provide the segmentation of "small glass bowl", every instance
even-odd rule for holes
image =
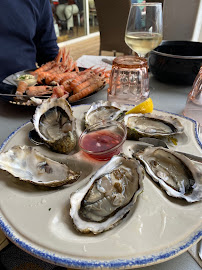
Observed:
[[[115,155],[119,154],[122,148],[123,143],[125,142],[127,133],[127,129],[125,125],[123,123],[114,121],[102,121],[95,124],[84,130],[79,139],[79,145],[81,149],[84,153],[97,160],[103,161],[105,160],[109,160],[111,159],[113,155]]]
[[[26,82],[28,85],[29,86],[33,86],[37,84],[37,80],[38,76],[37,74],[33,74],[30,72],[20,72],[15,74],[14,74],[12,78],[14,82],[18,85],[19,82],[22,81]],[[25,75],[32,76],[32,78],[28,79],[30,78],[24,78],[23,80],[23,76],[27,76]]]

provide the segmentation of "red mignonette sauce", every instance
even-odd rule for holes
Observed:
[[[85,130],[80,137],[80,139],[79,143],[82,150],[93,158],[99,160],[107,160],[111,159],[112,156],[120,153],[121,147],[126,138],[126,129],[124,125],[120,123],[114,122],[107,122],[92,126],[90,130]]]

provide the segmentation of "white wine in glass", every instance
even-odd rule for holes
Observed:
[[[128,46],[141,57],[145,57],[146,54],[155,48],[161,43],[162,39],[163,26],[162,19],[162,3],[140,3],[138,4],[132,4],[130,10],[127,23],[125,34],[125,41]]]

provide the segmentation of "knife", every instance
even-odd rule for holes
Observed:
[[[113,60],[110,60],[106,58],[102,58],[102,61],[108,64],[112,65],[113,64]]]
[[[149,144],[153,146],[159,146],[169,149],[168,145],[162,140],[161,139],[146,137],[142,137],[144,138],[140,138],[139,141]],[[191,159],[198,162],[202,163],[202,157],[198,156],[188,153],[180,151],[177,151],[175,150],[176,153],[182,154]]]
[[[182,154],[191,159],[192,160],[202,163],[202,157],[187,153],[180,151],[174,151],[180,154]]]

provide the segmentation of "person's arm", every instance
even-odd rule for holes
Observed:
[[[54,59],[57,55],[59,50],[59,48],[57,44],[57,39],[54,28],[53,21],[53,17],[51,7],[49,0],[44,0],[39,2],[41,2],[40,16],[38,22],[36,31],[36,35],[34,41],[36,45],[37,52],[36,56],[36,60],[38,64],[39,65],[43,64]]]

